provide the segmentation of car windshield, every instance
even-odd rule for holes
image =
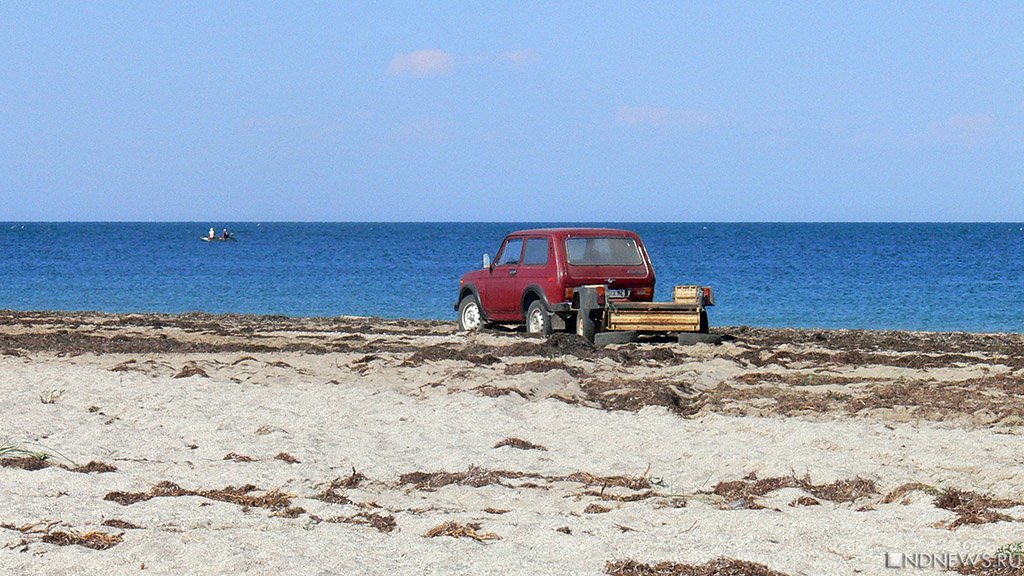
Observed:
[[[590,266],[635,266],[644,264],[635,239],[627,237],[577,237],[566,239],[566,245],[568,260],[571,265]]]

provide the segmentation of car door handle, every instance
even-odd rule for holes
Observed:
[[[509,275],[511,276],[515,276],[517,273],[517,269],[512,269],[509,271]]]

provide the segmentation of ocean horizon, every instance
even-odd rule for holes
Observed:
[[[718,305],[710,310],[711,324],[780,327],[996,332],[1024,332],[1024,224],[1012,222],[879,223],[863,222],[638,222],[598,223],[483,222],[6,222],[0,225],[0,309],[179,313],[192,311],[313,316],[349,315],[452,320],[460,275],[479,266],[484,252],[493,256],[505,234],[521,228],[549,226],[606,226],[633,229],[645,240],[657,274],[656,299],[667,299],[675,284],[700,284],[713,286]],[[201,243],[210,226],[234,232],[238,242]]]

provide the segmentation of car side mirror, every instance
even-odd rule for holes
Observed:
[[[491,262],[490,254],[486,253],[484,254],[483,255],[483,268],[488,269],[490,268]]]

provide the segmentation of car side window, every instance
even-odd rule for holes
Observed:
[[[548,264],[549,252],[549,241],[545,238],[531,238],[526,241],[522,264],[525,266],[542,266]]]
[[[499,259],[496,264],[497,266],[508,265],[518,265],[522,249],[523,243],[523,239],[512,239],[507,241]]]

